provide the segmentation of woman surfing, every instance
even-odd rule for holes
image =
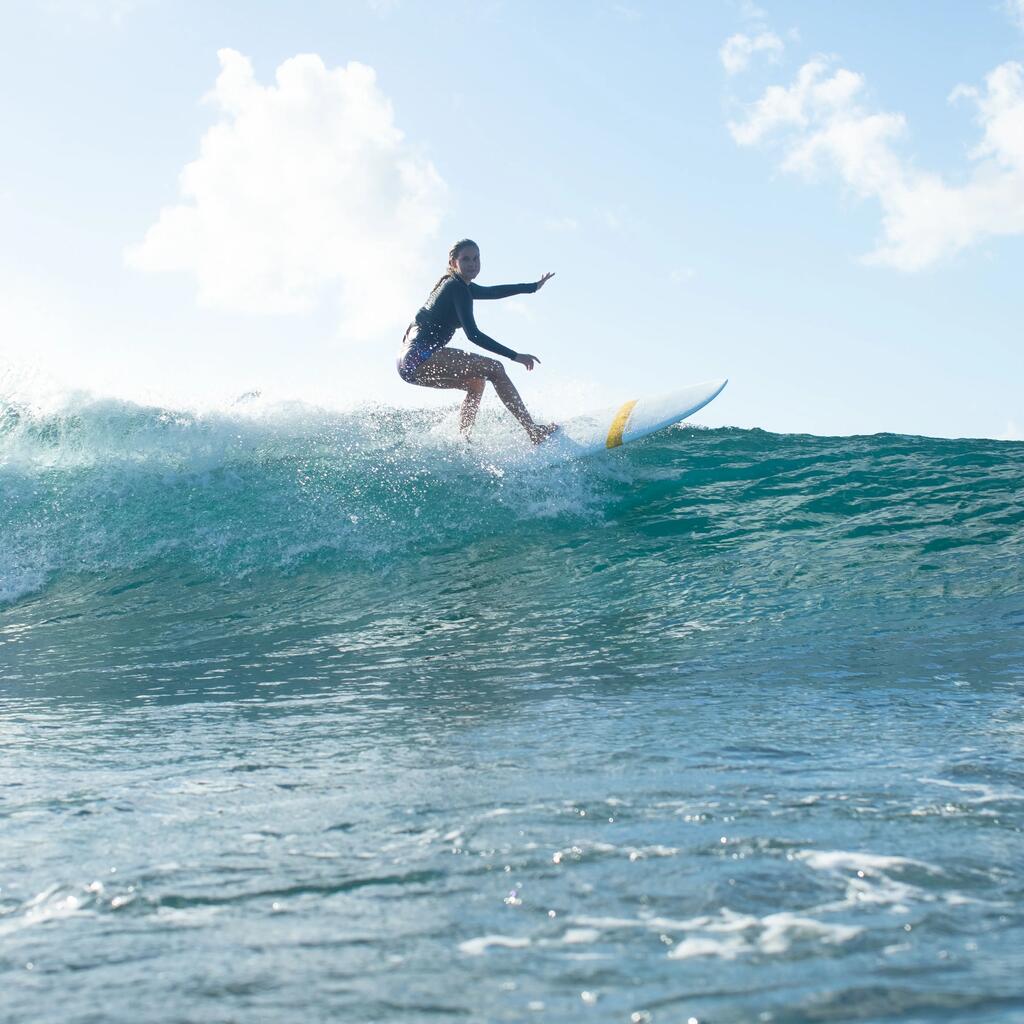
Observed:
[[[427,387],[464,390],[466,394],[460,411],[459,430],[467,439],[475,421],[486,384],[490,380],[502,402],[523,427],[534,444],[539,444],[557,429],[556,424],[538,424],[532,419],[503,365],[497,360],[446,347],[459,327],[475,345],[524,365],[529,371],[540,361],[536,356],[515,352],[490,338],[477,327],[473,314],[473,299],[495,299],[538,291],[554,274],[546,272],[537,282],[486,287],[472,283],[480,271],[480,249],[472,239],[463,239],[450,248],[448,271],[436,284],[404,336],[397,364],[399,374],[405,382]]]

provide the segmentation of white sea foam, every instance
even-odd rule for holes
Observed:
[[[941,869],[922,861],[894,855],[880,855],[860,852],[804,850],[793,853],[791,858],[802,861],[814,870],[835,871],[847,870],[880,873],[902,868],[911,867],[919,868],[933,874],[942,874]]]
[[[732,915],[719,922],[712,921],[705,927],[710,934],[688,936],[669,950],[669,959],[688,959],[695,956],[717,956],[723,959],[734,959],[738,956],[753,953],[777,957],[791,950],[799,942],[821,943],[827,945],[838,945],[859,935],[864,930],[851,925],[828,924],[793,913],[770,913],[761,919],[739,914]],[[715,933],[726,934],[726,938],[714,938]]]
[[[467,940],[459,944],[458,949],[465,954],[472,956],[482,955],[489,949],[493,947],[515,949],[528,947],[532,941],[527,937],[516,937],[497,934],[491,934]]]
[[[827,944],[836,945],[849,941],[861,933],[864,929],[858,926],[825,922],[812,918],[784,912],[765,916],[762,920],[763,930],[758,940],[760,951],[767,953],[782,953],[788,950],[795,938],[802,938]]]
[[[571,923],[590,933],[626,929],[642,929],[662,934],[669,942],[674,933],[683,933],[685,937],[672,945],[668,954],[671,959],[685,959],[697,957],[715,957],[730,959],[753,953],[773,956],[785,954],[798,943],[837,945],[850,941],[864,930],[858,926],[826,921],[805,915],[786,911],[762,916],[738,913],[723,907],[718,913],[702,915],[687,919],[674,919],[662,917],[631,919],[592,917],[575,917]]]
[[[632,861],[658,857],[674,857],[680,852],[678,848],[656,844],[640,847],[629,845],[621,845],[598,841],[587,844],[583,843],[575,844],[561,848],[553,853],[552,861],[557,864],[580,860],[586,857],[595,855],[606,856],[625,857]]]
[[[964,795],[964,799],[969,803],[982,805],[994,802],[1018,802],[1024,800],[1024,792],[1015,789],[997,788],[985,783],[978,783],[956,782],[948,780],[932,778],[918,778],[919,782],[955,789]]]
[[[60,885],[52,885],[24,903],[21,908],[21,912],[12,915],[0,923],[0,935],[6,935],[50,921],[95,912],[90,908],[94,896],[82,896],[69,892]]]
[[[873,905],[884,906],[894,913],[908,913],[911,906],[919,902],[932,902],[938,899],[950,902],[952,894],[936,894],[897,876],[909,870],[936,878],[945,877],[942,869],[926,862],[901,856],[872,854],[863,852],[805,850],[790,854],[791,859],[805,863],[810,869],[830,874],[843,881],[845,893],[841,900],[818,907],[819,911],[843,910],[853,906]]]
[[[690,936],[673,946],[668,955],[672,959],[683,959],[700,956],[715,956],[727,959],[750,953],[775,956],[787,953],[799,942],[809,942],[815,944],[836,945],[849,941],[863,931],[860,927],[828,922],[789,912],[781,912],[760,917],[738,914],[725,909],[716,917],[703,917],[680,923],[684,930],[701,933]],[[670,922],[660,922],[672,930]]]
[[[668,954],[669,959],[686,959],[698,957],[718,957],[724,959],[734,959],[751,948],[742,938],[736,937],[720,940],[703,936],[686,938],[671,948]]]

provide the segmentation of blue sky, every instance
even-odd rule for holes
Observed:
[[[1024,256],[1024,5],[1017,2],[794,3],[476,2],[203,3],[184,0],[40,0],[3,3],[0,78],[4,149],[0,178],[0,335],[8,389],[80,389],[172,405],[225,401],[255,387],[274,397],[347,405],[361,401],[428,405],[453,399],[400,383],[392,366],[398,337],[442,269],[449,242],[467,234],[481,242],[484,284],[555,276],[541,294],[479,307],[478,320],[489,334],[544,361],[535,373],[511,369],[530,405],[547,417],[725,375],[732,384],[699,421],[821,434],[886,432],[1024,438],[1020,282]]]

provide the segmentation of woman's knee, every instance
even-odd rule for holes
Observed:
[[[466,388],[467,392],[478,397],[482,394],[486,386],[487,380],[482,377],[469,379],[466,384]]]
[[[507,375],[502,363],[494,359],[483,359],[482,364],[483,373],[487,380],[494,381],[499,380]]]

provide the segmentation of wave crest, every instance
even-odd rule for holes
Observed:
[[[530,466],[528,446],[499,414],[483,415],[472,447],[458,439],[453,412],[367,407],[344,414],[299,403],[267,404],[249,394],[227,409],[203,412],[148,407],[117,400],[80,397],[59,410],[45,412],[14,402],[0,403],[0,508],[4,531],[0,569],[0,600],[10,600],[39,588],[53,574],[133,568],[163,558],[183,559],[213,571],[244,574],[261,567],[287,568],[311,559],[374,561],[505,531],[527,522],[563,517],[592,519],[602,513],[605,473],[576,464],[539,470]]]

